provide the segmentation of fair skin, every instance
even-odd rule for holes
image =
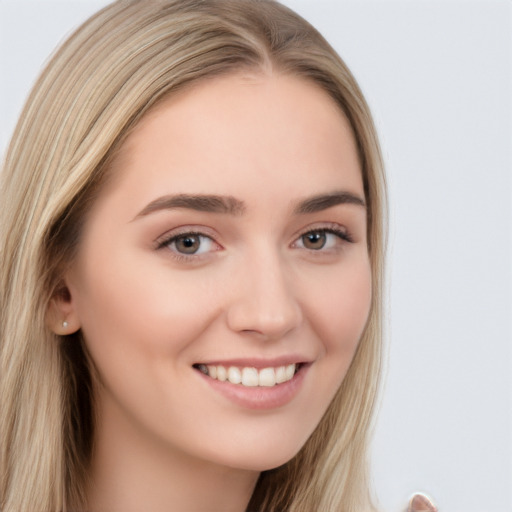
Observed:
[[[97,391],[98,423],[91,469],[90,510],[94,512],[244,511],[260,472],[283,464],[295,455],[316,427],[345,376],[368,317],[371,295],[370,265],[367,248],[365,198],[355,143],[348,122],[328,94],[305,80],[277,74],[248,73],[212,79],[175,94],[143,118],[123,146],[112,170],[112,178],[98,196],[86,221],[79,252],[63,278],[70,294],[53,300],[54,331],[65,334],[81,329],[102,382]],[[234,368],[226,381],[219,380],[224,369]],[[246,385],[237,383],[237,370]]]

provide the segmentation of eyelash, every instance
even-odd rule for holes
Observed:
[[[206,239],[210,240],[214,244],[219,245],[212,236],[208,235],[203,232],[194,230],[189,230],[178,233],[175,233],[169,236],[164,236],[162,240],[157,240],[157,250],[163,249],[167,249],[171,252],[173,257],[179,262],[184,261],[186,262],[191,261],[199,261],[203,255],[194,253],[190,254],[181,253],[176,250],[171,249],[169,246],[181,239],[184,239],[188,237],[197,237],[202,240]]]
[[[175,259],[179,262],[183,261],[188,262],[195,261],[199,261],[203,255],[195,253],[187,254],[181,253],[174,249],[168,247],[179,240],[189,237],[197,237],[203,240],[208,238],[214,245],[221,246],[216,242],[212,236],[208,235],[203,232],[194,230],[189,230],[178,233],[174,233],[170,236],[166,236],[162,239],[156,241],[156,250],[169,249]],[[341,243],[354,243],[352,236],[346,231],[334,226],[330,227],[325,227],[309,229],[299,234],[293,243],[294,246],[296,244],[307,235],[316,234],[332,234],[339,238]],[[325,253],[322,247],[316,250],[303,247],[303,249],[311,252],[320,254]],[[204,254],[208,254],[209,251]]]
[[[300,234],[295,243],[299,240],[308,235],[313,234],[330,234],[334,235],[340,239],[343,244],[343,242],[350,243],[354,243],[354,239],[352,237],[348,232],[337,227],[322,227],[317,229],[309,229],[301,234]],[[310,248],[311,252],[322,252],[323,246],[317,250],[311,249]]]

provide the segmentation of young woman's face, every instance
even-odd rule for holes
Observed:
[[[164,450],[230,467],[261,470],[281,465],[297,453],[318,424],[348,370],[369,313],[371,294],[370,264],[367,250],[365,198],[355,142],[348,123],[332,99],[315,85],[290,76],[234,75],[207,81],[172,97],[144,118],[123,146],[113,168],[113,178],[99,196],[88,217],[77,257],[66,276],[73,313],[78,320],[102,383],[98,397],[103,424],[118,430],[120,440],[137,430],[138,439]]]

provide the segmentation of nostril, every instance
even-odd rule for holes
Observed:
[[[265,253],[259,259],[252,259],[243,267],[244,271],[239,277],[232,289],[233,293],[230,298],[230,302],[226,306],[226,317],[229,328],[235,332],[263,340],[272,340],[281,338],[300,324],[302,320],[302,308],[296,297],[295,282],[286,276],[287,269],[283,268],[281,262]]]
[[[242,300],[231,305],[227,315],[227,319],[230,329],[244,335],[250,335],[263,340],[280,339],[301,324],[302,318],[302,313],[298,304],[292,303],[279,303],[275,300],[262,302],[253,298],[253,300]]]

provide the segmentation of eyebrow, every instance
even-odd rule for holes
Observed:
[[[168,195],[157,198],[144,207],[136,216],[134,220],[162,210],[183,209],[188,209],[203,212],[237,215],[241,215],[247,210],[244,202],[231,196],[177,194],[179,195]],[[351,204],[359,206],[366,207],[365,201],[359,196],[353,193],[344,191],[317,195],[298,202],[294,208],[294,214],[309,214],[325,210],[334,206],[342,204]]]
[[[238,215],[242,214],[245,210],[245,206],[243,202],[231,196],[205,195],[196,195],[181,194],[177,195],[160,197],[151,202],[139,212],[135,218],[142,217],[161,210],[184,209],[189,209],[204,212]]]
[[[300,201],[296,206],[294,210],[294,214],[308,214],[322,211],[337,205],[344,204],[350,204],[360,206],[366,209],[366,203],[359,195],[346,191],[340,191],[327,194],[322,194]]]

